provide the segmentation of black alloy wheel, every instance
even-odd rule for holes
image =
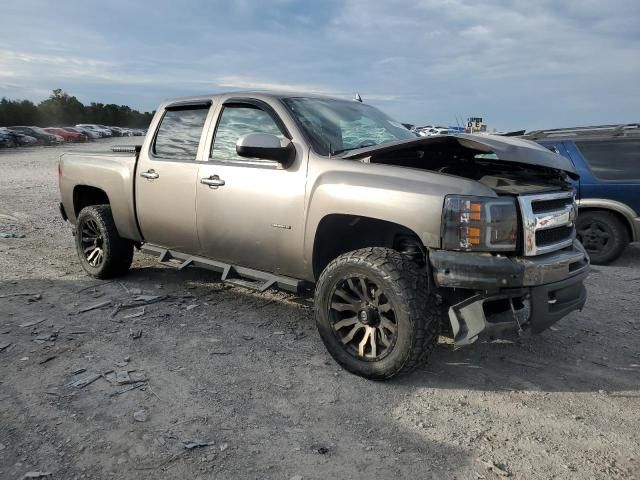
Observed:
[[[85,218],[81,225],[79,225],[79,233],[81,237],[82,249],[88,264],[95,268],[99,268],[102,264],[104,260],[104,252],[103,248],[104,238],[95,219],[91,218]]]
[[[393,348],[396,342],[398,327],[393,306],[386,294],[375,281],[364,275],[353,275],[343,280],[336,285],[331,296],[330,313],[334,332],[350,354],[359,359],[369,361],[375,361],[384,358]]]
[[[102,279],[115,277],[123,274],[130,268],[133,258],[133,241],[120,237],[116,226],[109,205],[94,205],[83,208],[78,215],[75,239],[76,249],[83,269],[91,276]]]

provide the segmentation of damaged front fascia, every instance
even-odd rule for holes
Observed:
[[[512,288],[525,287],[556,282],[579,274],[589,268],[589,258],[581,244],[575,239],[571,248],[533,257],[510,257],[485,253],[478,253],[441,250],[430,250],[429,255],[434,281],[438,287],[453,288],[461,288],[473,290],[494,290],[504,288]]]
[[[465,151],[475,154],[491,154],[495,156],[495,161],[540,167],[563,172],[575,179],[579,178],[575,168],[570,160],[543,147],[531,141],[512,137],[489,135],[455,134],[457,135],[444,135],[403,140],[365,147],[348,151],[340,158],[349,159],[355,159],[374,158],[380,156],[402,151],[417,150],[422,147],[432,149],[445,149],[453,151]]]

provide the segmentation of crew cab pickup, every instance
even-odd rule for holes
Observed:
[[[113,153],[65,153],[59,165],[62,216],[72,224],[78,255],[86,273],[101,279],[126,273],[135,247],[179,268],[194,266],[217,270],[224,281],[261,291],[275,286],[297,292],[314,292],[315,317],[320,336],[334,359],[346,369],[364,377],[382,379],[405,373],[424,362],[441,334],[449,334],[457,345],[468,345],[481,338],[514,333],[537,333],[585,304],[589,257],[576,238],[574,223],[577,212],[571,180],[579,177],[571,161],[533,142],[515,138],[465,134],[418,137],[374,107],[361,102],[301,94],[233,93],[168,100],[159,106],[142,146],[115,148]]]

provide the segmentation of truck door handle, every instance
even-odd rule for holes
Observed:
[[[224,186],[226,182],[217,175],[212,175],[212,176],[200,179],[200,183],[214,187]]]
[[[141,171],[140,176],[147,179],[155,179],[159,178],[159,174],[152,169],[147,170],[149,171],[142,172]]]

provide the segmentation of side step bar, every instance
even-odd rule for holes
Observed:
[[[236,266],[203,257],[186,254],[149,244],[144,244],[141,248],[141,252],[152,255],[157,256],[160,263],[167,264],[172,260],[177,260],[182,262],[176,265],[178,271],[190,266],[208,269],[221,273],[221,280],[230,284],[263,292],[274,286],[291,292],[298,293],[300,281],[290,277],[282,276],[245,267]],[[171,264],[175,265],[172,261]]]

